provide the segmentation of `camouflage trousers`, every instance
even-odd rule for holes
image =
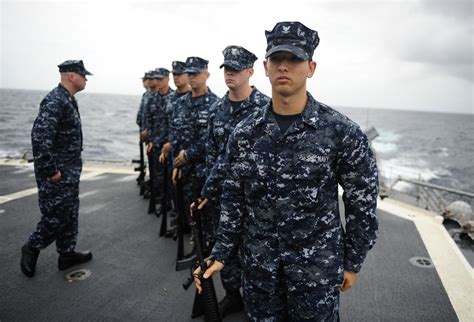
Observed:
[[[226,291],[234,291],[239,290],[242,286],[242,268],[240,260],[240,254],[227,261],[225,266],[220,272],[221,281],[223,286]]]
[[[228,260],[227,261],[225,267],[220,271],[220,275],[221,281],[223,286],[226,291],[234,291],[239,290],[242,286],[242,266],[241,264],[240,251],[238,255]],[[212,223],[212,227],[210,228],[212,231],[212,245],[214,245],[218,226],[220,217],[220,199],[216,201],[209,201],[206,207],[210,213],[211,212],[214,219]]]
[[[162,191],[163,170],[163,166],[159,161],[160,149],[155,147],[147,154],[148,160],[150,180],[150,188],[155,197],[159,197],[161,195]]]
[[[42,179],[37,179],[39,208],[42,214],[34,232],[30,235],[29,240],[31,247],[38,249],[44,249],[55,241],[57,252],[61,254],[74,251],[77,242],[78,228],[79,194],[79,182],[82,166],[81,164],[72,168],[63,170],[61,178],[58,182],[52,182]]]
[[[297,272],[284,272],[283,268],[280,268],[273,289],[268,289],[268,283],[262,287],[262,280],[257,276],[253,276],[252,272],[248,270],[244,270],[243,281],[243,294],[246,310],[250,321],[264,321],[268,322],[291,321],[329,321],[334,322],[339,321],[339,285],[335,284],[331,285],[316,285],[313,283],[307,283],[297,279]]]

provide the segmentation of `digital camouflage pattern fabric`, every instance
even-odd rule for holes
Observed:
[[[208,198],[210,201],[207,212],[210,215],[214,217],[208,238],[211,245],[215,242],[215,236],[220,214],[220,194],[222,193],[221,186],[226,176],[225,169],[224,158],[227,141],[231,133],[238,123],[254,113],[269,102],[269,97],[262,93],[258,89],[253,88],[251,95],[241,102],[237,108],[234,108],[229,99],[228,93],[213,106],[209,120],[206,148],[206,160],[207,172],[206,181],[201,193],[202,198]],[[240,259],[236,256],[232,261],[228,261],[227,264],[221,272],[221,278],[223,285],[226,290],[238,290],[241,286],[241,272]]]
[[[377,235],[378,224],[375,210],[378,190],[378,177],[376,163],[366,136],[357,125],[345,116],[317,101],[308,93],[308,101],[300,121],[293,124],[285,133],[281,133],[272,111],[271,103],[266,106],[253,117],[241,122],[230,137],[226,154],[227,177],[225,181],[221,198],[221,213],[218,234],[211,256],[225,264],[236,254],[241,244],[243,253],[244,297],[249,316],[254,321],[276,321],[282,318],[274,315],[289,313],[289,320],[306,320],[329,321],[337,320],[339,301],[339,284],[343,281],[343,271],[359,272],[368,251],[374,245]],[[344,188],[343,200],[345,208],[346,225],[344,230],[340,219],[338,203],[338,183]]]
[[[35,172],[38,188],[39,205],[42,215],[35,232],[29,238],[32,248],[43,249],[55,240],[58,253],[67,253],[73,251],[76,245],[78,229],[79,189],[79,183],[82,166],[81,154],[83,141],[80,115],[76,101],[60,83],[56,88],[51,91],[43,100],[40,105],[39,113],[34,123],[31,133]],[[47,179],[53,176],[61,170],[61,179],[57,182],[51,182]]]

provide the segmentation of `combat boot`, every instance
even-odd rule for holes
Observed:
[[[31,247],[28,241],[26,244],[22,246],[21,250],[22,254],[21,259],[21,264],[20,264],[22,272],[28,277],[34,277],[37,261],[40,251]]]
[[[227,291],[225,296],[219,303],[219,309],[221,313],[221,316],[224,317],[229,314],[242,311],[244,307],[243,301],[240,293],[238,289],[234,291]]]
[[[58,259],[58,269],[61,270],[65,270],[75,265],[76,265],[90,261],[92,258],[92,253],[88,251],[84,252],[74,252],[62,254],[61,253]]]

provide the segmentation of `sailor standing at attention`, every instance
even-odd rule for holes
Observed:
[[[219,222],[221,186],[226,175],[225,170],[224,158],[226,145],[230,134],[237,124],[269,102],[269,97],[262,93],[256,88],[249,85],[250,79],[254,72],[253,67],[257,57],[245,48],[238,46],[227,46],[223,51],[224,61],[221,65],[225,82],[229,90],[226,94],[213,105],[208,123],[206,150],[206,165],[208,171],[205,184],[201,192],[201,202],[198,208],[206,207],[206,215],[212,215],[214,219],[212,230],[212,236],[208,236],[212,246],[215,241],[215,231]],[[226,292],[224,299],[218,304],[223,318],[230,313],[243,310],[243,304],[239,289],[241,285],[241,269],[240,260],[237,256],[230,260],[220,273],[222,284]]]
[[[78,232],[79,186],[82,164],[81,154],[83,143],[80,114],[74,95],[85,88],[87,80],[86,75],[93,75],[86,70],[82,60],[69,60],[58,65],[61,78],[60,84],[50,92],[46,96],[40,104],[39,113],[34,123],[31,133],[35,175],[37,181],[39,205],[42,216],[34,232],[30,235],[29,240],[21,249],[21,270],[27,277],[34,277],[39,252],[55,241],[58,254],[58,269],[63,270],[92,259],[92,252],[75,252]]]
[[[317,64],[311,58],[319,41],[317,32],[308,28],[299,22],[279,22],[271,31],[266,31],[267,45],[264,67],[272,88],[271,102],[252,118],[248,118],[237,125],[228,142],[226,156],[227,176],[223,186],[220,221],[216,240],[204,278],[220,270],[235,256],[241,247],[243,260],[243,294],[247,313],[251,321],[337,321],[339,317],[339,293],[353,286],[367,254],[375,243],[378,226],[376,214],[376,204],[378,189],[378,177],[375,159],[369,147],[368,139],[357,124],[328,106],[315,100],[306,89],[306,81],[313,76]],[[338,183],[342,186],[346,223],[344,228],[340,218],[338,203]],[[195,279],[197,288],[201,291],[199,279]]]
[[[209,112],[210,108],[219,98],[207,85],[207,81],[210,75],[208,71],[208,60],[194,56],[186,58],[186,67],[184,72],[188,74],[191,91],[181,97],[176,101],[177,107],[173,112],[173,141],[172,151],[174,160],[172,180],[175,184],[178,179],[182,180],[185,206],[186,211],[188,211],[193,199],[199,198],[202,187],[205,181],[206,172],[205,155],[205,148]],[[204,229],[209,226],[203,224]]]

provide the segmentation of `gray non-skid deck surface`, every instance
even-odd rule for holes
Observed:
[[[25,166],[20,166],[16,167],[12,166],[0,166],[0,196],[6,195],[30,188],[32,187],[36,187],[36,182],[35,180],[33,166],[23,167]]]
[[[92,262],[74,268],[88,268],[93,274],[86,280],[69,283],[65,278],[65,273],[57,270],[57,255],[53,244],[40,254],[36,276],[31,279],[24,277],[19,268],[20,248],[33,229],[39,217],[37,194],[0,205],[0,252],[0,321],[118,320],[123,321],[194,321],[189,318],[195,291],[183,291],[181,284],[188,277],[189,271],[174,272],[176,242],[158,237],[160,219],[146,213],[148,201],[138,196],[138,190],[133,177],[126,175],[105,174],[95,180],[81,182],[80,231],[78,249],[91,249],[95,257]],[[434,268],[419,268],[411,265],[408,260],[413,256],[429,256],[413,224],[397,217],[380,212],[380,236],[377,244],[369,255],[355,287],[342,295],[341,321],[457,321],[456,316]],[[0,166],[2,178],[21,175],[27,178],[28,172],[13,174],[15,167]],[[232,314],[225,321],[244,321],[244,314]],[[218,298],[222,298],[223,292],[217,277]]]

